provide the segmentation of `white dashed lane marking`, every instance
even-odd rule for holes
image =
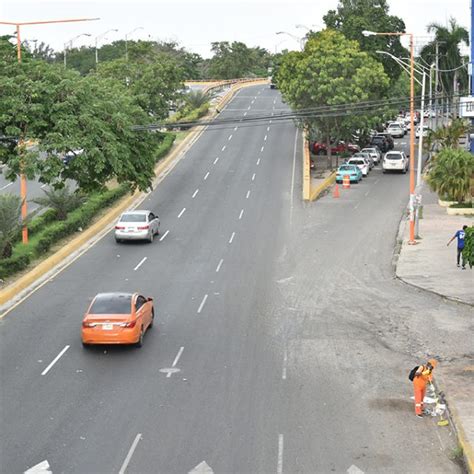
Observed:
[[[249,190],[248,190],[246,195],[246,199],[248,199],[250,195],[251,191]]]
[[[257,167],[260,163],[260,158],[259,158],[256,163]]]
[[[242,209],[239,215],[239,220],[241,220],[244,212],[244,209]]]
[[[220,259],[220,260],[217,266],[215,271],[218,272],[219,272],[221,267],[223,263],[223,259]]]
[[[208,296],[208,294],[205,294],[197,311],[197,313],[201,313],[202,310],[207,300]]]
[[[264,150],[264,146],[262,146],[260,152],[263,152]]]
[[[135,266],[134,271],[138,270],[143,263],[147,260],[147,257],[145,257]]]
[[[46,367],[41,374],[42,376],[46,375],[49,371],[54,365],[70,347],[69,345],[66,345],[50,364]]]
[[[228,243],[231,244],[233,241],[235,236],[235,232],[233,232],[230,238]]]
[[[219,157],[216,157],[216,158],[213,163],[214,164],[215,164],[219,161]]]
[[[252,176],[252,181],[254,181],[256,176],[255,172]]]
[[[221,151],[224,151],[226,149],[226,145],[223,146]]]
[[[199,190],[200,189],[196,189],[192,196],[193,200],[197,194],[198,194]]]
[[[179,214],[178,217],[179,218],[183,215],[186,210],[186,208],[183,208]]]
[[[204,180],[208,180],[207,179],[210,173],[208,171],[204,177]]]
[[[162,241],[165,239],[169,232],[169,230],[167,230],[159,240]]]

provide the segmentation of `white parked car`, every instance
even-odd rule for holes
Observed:
[[[428,126],[424,125],[423,128],[423,137],[427,137],[430,130],[430,129]],[[421,128],[419,125],[416,129],[415,136],[416,138],[420,138],[421,134]]]
[[[408,171],[409,165],[408,157],[406,156],[404,152],[398,151],[391,151],[386,153],[383,159],[382,165],[383,173],[390,171],[400,171],[405,174]]]
[[[361,151],[361,153],[367,153],[373,160],[375,164],[378,164],[380,162],[381,158],[381,154],[379,149],[375,147],[366,147],[368,148],[363,148]]]
[[[115,239],[117,243],[127,240],[146,240],[151,243],[153,240],[154,236],[159,234],[160,222],[159,218],[152,212],[148,210],[137,210],[133,211],[123,212],[115,226]]]
[[[391,123],[387,128],[386,132],[395,138],[401,138],[405,135],[405,131],[404,127],[400,124],[395,122],[396,123]]]
[[[349,165],[355,165],[359,168],[362,173],[362,177],[367,177],[370,170],[370,166],[366,159],[365,159],[361,157],[357,158],[358,157],[352,158],[347,161],[348,166]]]

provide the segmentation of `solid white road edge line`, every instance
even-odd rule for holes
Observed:
[[[159,241],[163,241],[168,234],[169,232],[169,230],[167,230],[162,236],[159,240]]]
[[[235,236],[235,232],[233,232],[230,238],[228,243],[230,244],[232,243]]]
[[[201,313],[202,310],[205,304],[208,297],[208,294],[205,294],[197,311],[197,313]]]
[[[241,220],[244,212],[244,209],[242,209],[239,215],[239,220]]]
[[[135,438],[129,451],[119,471],[119,474],[123,474],[125,473],[129,463],[138,444],[138,443],[142,437],[141,433],[138,433]]]
[[[295,177],[296,155],[297,147],[298,129],[296,129],[294,145],[293,161],[292,170],[292,174],[290,192],[290,225],[292,222],[293,211],[294,203],[294,191]]]
[[[193,200],[197,194],[198,194],[199,190],[200,189],[196,189],[192,196]]]
[[[144,257],[136,266],[134,269],[135,272],[147,259],[147,257]]]
[[[221,267],[223,263],[223,259],[220,259],[220,260],[217,266],[215,271],[218,272],[219,272]]]
[[[284,439],[283,434],[279,434],[278,443],[278,453],[277,470],[277,474],[282,474],[283,470],[283,457]]]
[[[183,208],[180,213],[179,212],[178,218],[180,218],[186,210],[186,208]]]
[[[71,346],[67,345],[62,349],[62,350],[55,358],[47,367],[41,374],[42,376],[46,375],[49,371],[60,358],[69,348]]]
[[[209,176],[210,172],[207,172],[205,176],[204,175],[204,180],[207,180],[208,176]]]

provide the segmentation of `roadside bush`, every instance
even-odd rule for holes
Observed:
[[[195,121],[204,116],[208,113],[210,107],[209,103],[205,103],[198,108],[190,110],[187,106],[181,111],[178,112],[170,118],[169,122],[173,123],[178,122],[190,122]]]
[[[28,266],[31,261],[31,254],[25,254],[17,255],[13,254],[11,257],[4,259],[0,259],[0,278],[5,278],[24,269]]]
[[[452,201],[463,202],[469,197],[471,188],[471,183],[474,172],[474,155],[465,150],[450,148],[445,148],[436,155],[433,165],[427,177],[427,181],[431,189],[436,192],[441,196],[446,196]]]
[[[463,251],[463,255],[465,260],[469,265],[471,269],[474,265],[474,226],[471,226],[466,229],[465,242],[465,246]]]
[[[171,132],[165,134],[164,138],[157,151],[155,155],[155,162],[157,162],[164,157],[168,153],[172,146],[176,138],[176,134]]]

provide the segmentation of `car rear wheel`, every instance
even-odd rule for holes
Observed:
[[[141,330],[139,338],[135,345],[136,347],[141,348],[143,346],[144,332],[143,327],[141,327]]]
[[[154,238],[154,233],[152,230],[149,235],[147,240],[148,240],[149,243],[152,243]]]
[[[115,242],[119,244],[120,242],[121,244],[122,240],[116,237],[115,240]]]
[[[82,342],[82,347],[85,349],[89,349],[90,347],[91,346],[83,341]]]
[[[152,328],[153,327],[155,314],[154,313],[154,309],[152,309],[152,315],[151,320],[149,326],[149,328]]]

